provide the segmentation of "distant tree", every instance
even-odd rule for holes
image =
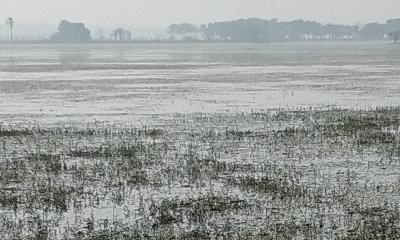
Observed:
[[[228,41],[251,42],[255,42],[266,41],[269,37],[270,31],[270,26],[269,21],[260,19],[240,19],[235,21],[225,22],[219,22],[213,23],[208,25],[207,34],[209,39]]]
[[[345,35],[343,30],[345,26],[341,25],[332,24],[328,24],[323,26],[322,27],[323,39],[334,40],[343,39],[344,35]]]
[[[125,34],[126,40],[131,41],[132,37],[132,35],[131,31],[127,30],[126,30]]]
[[[387,25],[383,24],[375,23],[368,23],[370,24],[366,24],[360,31],[360,37],[363,39],[373,40],[380,39],[384,38],[387,33]]]
[[[207,39],[207,25],[203,24],[201,25],[200,26],[198,30],[200,32],[201,36],[201,37],[203,40]]]
[[[390,32],[388,35],[390,39],[391,38],[393,39],[395,44],[399,43],[400,39],[400,31],[392,31],[394,32]]]
[[[391,32],[400,31],[400,19],[389,19],[386,24],[389,31]]]
[[[62,20],[59,25],[58,30],[58,32],[57,32],[51,36],[51,40],[53,41],[62,42],[86,42],[91,40],[91,37],[90,32],[85,26],[83,23],[72,23],[68,21],[64,20]]]
[[[398,43],[400,40],[400,19],[388,19],[386,25],[387,25],[387,29],[389,37],[393,39],[394,41],[394,43]]]
[[[396,42],[400,41],[400,33],[398,38],[396,33],[400,31],[400,19],[394,19],[388,20],[386,24],[370,23],[361,28],[357,25],[325,24],[310,21],[298,20],[284,22],[277,19],[266,20],[257,18],[241,19],[229,21],[209,23],[208,25],[201,25],[196,31],[196,27],[187,23],[170,25],[168,32],[172,34],[170,39],[175,39],[177,35],[181,39],[193,36],[193,33],[202,34],[201,38],[209,40],[218,41],[249,42],[268,42],[279,41],[302,40],[343,40],[366,39],[371,39],[375,40],[388,38],[388,32]]]
[[[132,35],[130,31],[123,28],[118,28],[114,30],[112,35],[115,40],[118,41],[130,41]]]
[[[181,24],[173,24],[169,26],[168,32],[174,36],[172,37],[176,37],[177,34],[183,38],[190,37],[188,36],[199,32],[198,28],[195,26],[191,24],[187,23],[183,23]]]
[[[14,21],[13,17],[9,17],[8,19],[7,17],[6,23],[10,30],[10,40],[12,43],[13,39],[13,29],[15,25],[15,21]]]
[[[121,28],[116,29],[114,30],[112,36],[113,34],[114,39],[118,41],[122,41],[124,30]]]

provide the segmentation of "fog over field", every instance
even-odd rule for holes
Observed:
[[[215,21],[257,17],[264,18],[276,18],[287,20],[302,18],[319,21],[325,23],[334,22],[344,24],[353,24],[357,22],[382,22],[389,18],[393,18],[398,16],[399,1],[393,0],[338,0],[334,1],[324,0],[252,0],[245,1],[239,0],[205,0],[201,1],[193,0],[153,0],[149,1],[143,0],[132,1],[128,0],[87,0],[83,1],[75,0],[42,0],[38,3],[32,0],[13,0],[1,5],[0,15],[11,15],[25,23],[34,22],[43,22],[52,23],[64,18],[70,18],[75,21],[83,21],[92,24],[108,24],[112,23],[119,24],[129,23],[138,26],[165,26],[172,22],[192,22],[198,24]]]
[[[167,1],[159,0],[138,0],[134,1],[128,0],[87,0],[83,1],[75,0],[42,0],[38,2],[31,0],[20,0],[4,1],[0,5],[0,17],[13,16],[17,21],[15,32],[23,38],[34,37],[46,37],[53,33],[59,21],[64,19],[68,19],[75,22],[85,22],[93,32],[100,28],[108,31],[119,26],[133,30],[135,35],[151,37],[162,36],[170,23],[189,22],[196,25],[242,18],[257,18],[268,19],[277,18],[283,21],[302,19],[321,22],[325,24],[332,23],[351,25],[360,25],[372,22],[384,23],[388,19],[398,17],[399,1],[393,0],[335,0],[251,0],[243,2],[242,0],[205,0],[201,1],[193,0],[171,0]],[[3,26],[0,35],[4,39],[7,35]],[[53,31],[48,27],[53,26]]]

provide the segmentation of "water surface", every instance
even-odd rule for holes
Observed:
[[[247,111],[257,109],[283,107],[300,107],[325,104],[333,104],[343,107],[361,108],[382,105],[400,105],[399,91],[400,87],[400,47],[386,42],[307,42],[301,43],[247,44],[99,44],[81,45],[0,45],[0,118],[11,120],[28,120],[49,122],[77,120],[130,121],[147,116],[187,112]]]

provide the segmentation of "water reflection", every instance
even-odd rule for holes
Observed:
[[[84,64],[88,63],[91,55],[91,48],[88,46],[83,46],[75,45],[77,46],[72,46],[60,45],[62,46],[58,46],[57,50],[58,54],[58,58],[59,64],[64,65],[75,65]]]

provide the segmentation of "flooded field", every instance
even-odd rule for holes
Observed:
[[[159,45],[155,44],[111,45],[22,45],[11,46],[5,45],[0,47],[0,115],[4,118],[50,122],[56,122],[66,120],[88,120],[127,121],[151,114],[188,113],[197,112],[240,111],[280,107],[293,107],[326,104],[350,107],[359,107],[383,105],[396,105],[400,103],[399,93],[400,85],[398,78],[400,70],[399,65],[400,47],[383,42],[335,42],[309,43],[244,44],[179,44]]]
[[[269,44],[211,44],[63,45],[0,45],[0,237],[4,239],[305,239],[400,239],[400,57],[400,46],[379,42],[335,42]]]

